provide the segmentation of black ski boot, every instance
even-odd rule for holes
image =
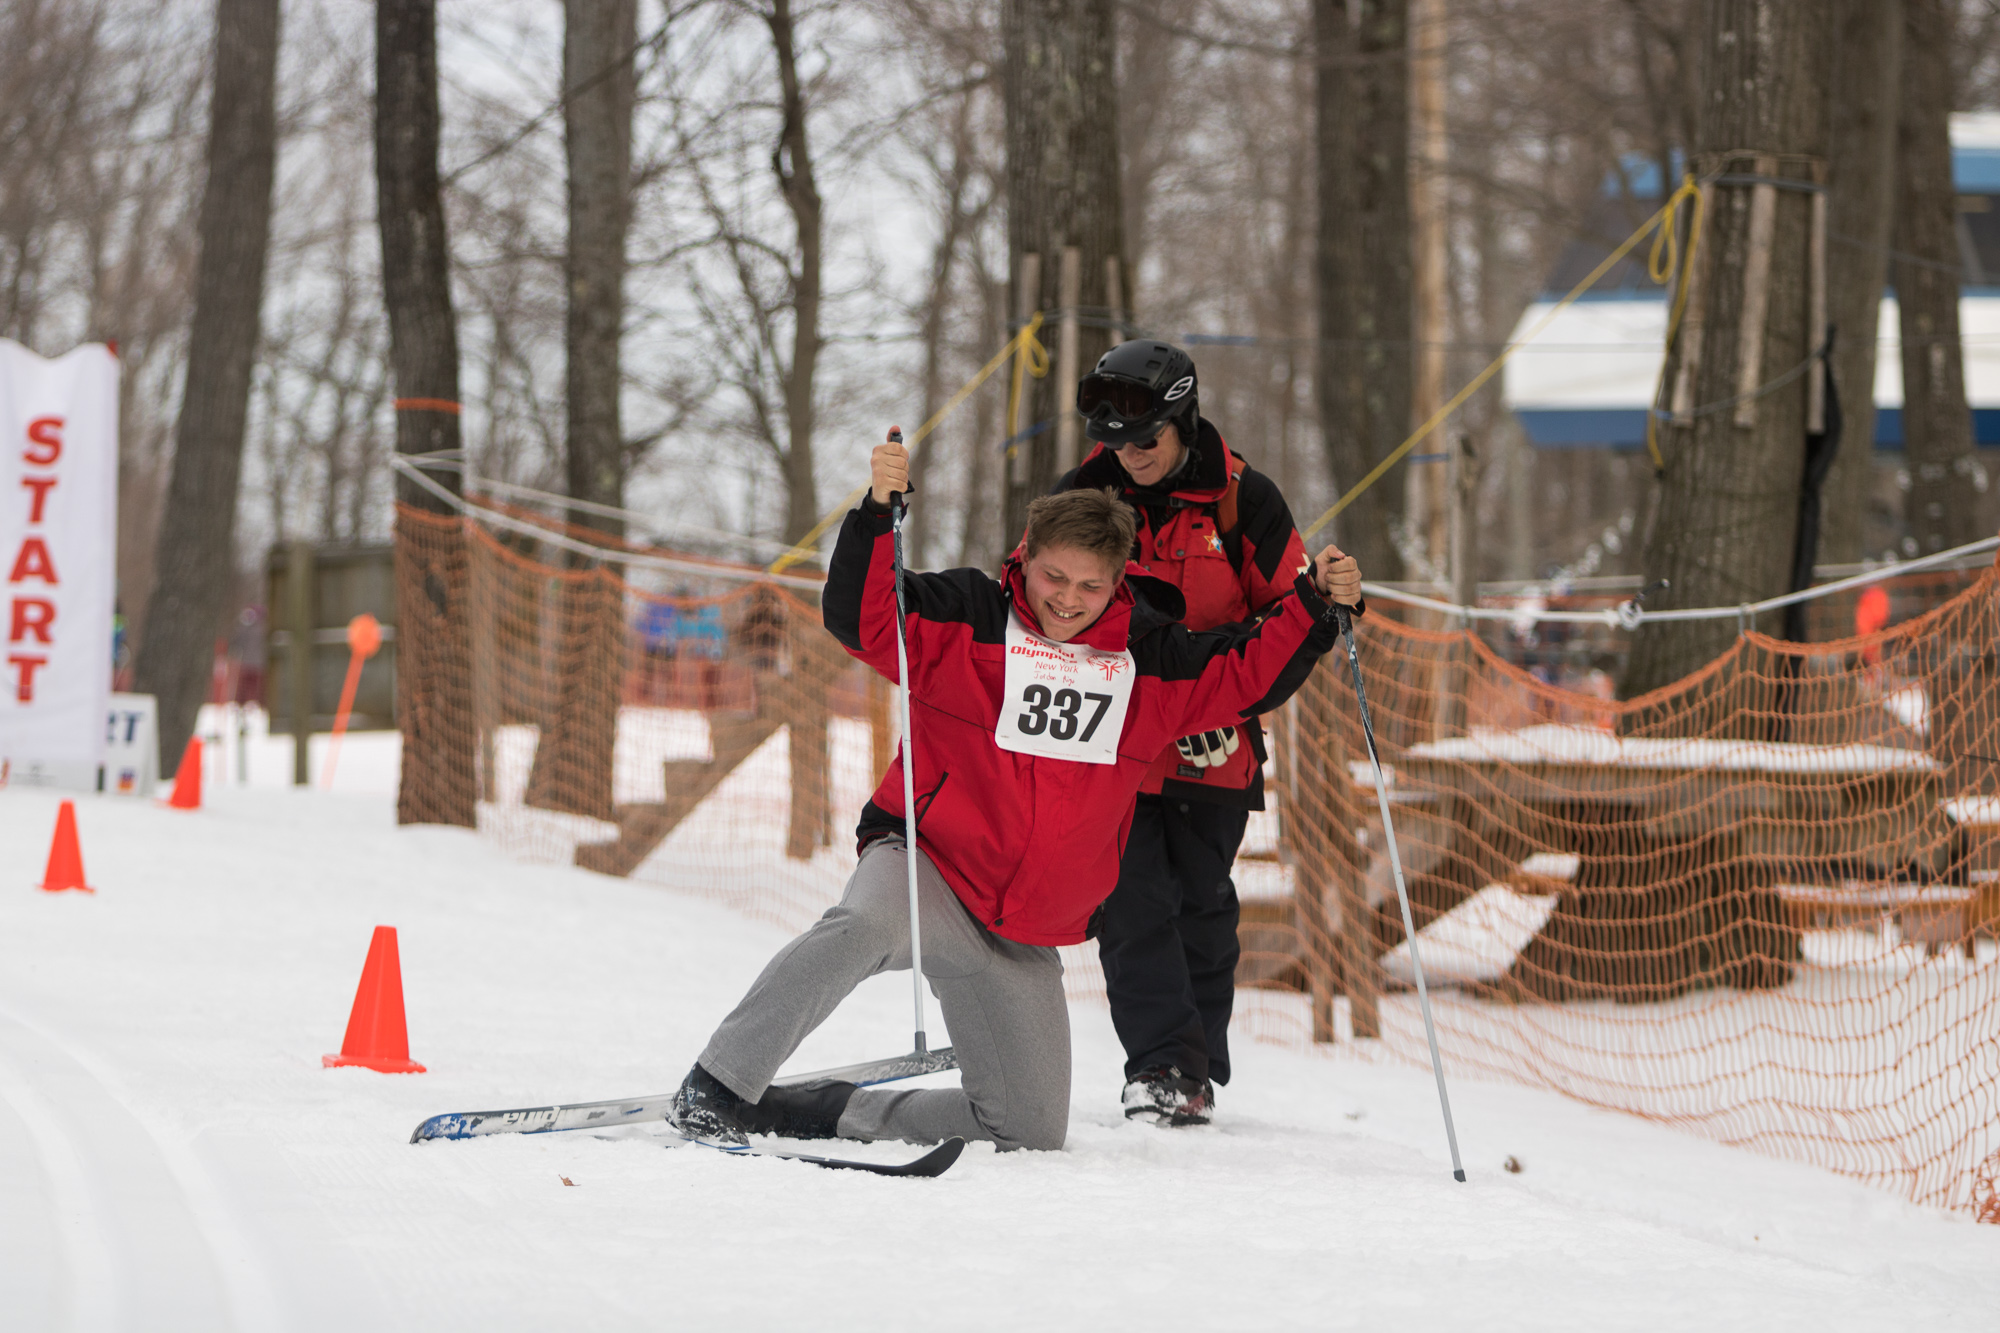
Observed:
[[[741,1098],[697,1063],[674,1095],[668,1117],[669,1123],[686,1138],[746,1145],[748,1134],[773,1132],[776,1115]]]
[[[827,1139],[839,1137],[838,1123],[858,1085],[844,1082],[834,1082],[805,1088],[771,1086],[754,1109],[761,1119],[771,1121],[774,1126],[769,1132],[786,1137],[804,1139]]]
[[[1161,1126],[1178,1127],[1210,1123],[1214,1102],[1214,1089],[1207,1080],[1194,1080],[1173,1066],[1155,1066],[1142,1070],[1125,1084],[1122,1100],[1127,1119],[1148,1118]]]

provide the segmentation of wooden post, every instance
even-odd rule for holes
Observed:
[[[1448,464],[1448,481],[1451,591],[1450,600],[1460,606],[1475,607],[1478,597],[1476,530],[1477,481],[1474,450],[1469,436],[1460,432],[1452,438]],[[1439,736],[1463,735],[1468,722],[1466,695],[1471,679],[1469,646],[1462,640],[1452,642],[1445,660],[1448,668],[1440,672]],[[1456,626],[1469,634],[1476,633],[1475,622],[1467,618]]]
[[[1776,187],[1768,179],[1776,174],[1777,160],[1770,155],[1755,156],[1754,174],[1767,179],[1752,186],[1738,346],[1738,367],[1733,424],[1740,428],[1754,428],[1757,408],[1756,394],[1761,384],[1772,270],[1772,249],[1776,219]]]
[[[1081,273],[1081,250],[1075,246],[1065,246],[1061,253],[1059,283],[1060,322],[1056,374],[1056,471],[1059,476],[1076,467],[1079,461],[1079,419],[1072,406],[1079,373],[1079,330],[1077,304],[1080,299]]]
[[[290,709],[294,741],[293,780],[294,786],[310,786],[309,747],[313,715],[313,660],[314,656],[316,555],[312,544],[297,541],[290,546],[287,568],[288,620],[290,660]]]
[[[1476,605],[1478,592],[1476,534],[1477,482],[1475,453],[1470,435],[1460,434],[1454,438],[1449,463],[1451,510],[1450,548],[1452,581],[1452,602],[1467,607]]]
[[[1341,991],[1349,998],[1353,1037],[1366,1040],[1380,1035],[1379,986],[1370,911],[1359,883],[1365,871],[1365,856],[1353,839],[1358,817],[1347,795],[1351,781],[1335,715],[1332,680],[1315,679],[1287,706],[1288,734],[1296,761],[1284,762],[1286,824],[1294,855],[1296,916],[1309,945],[1308,968],[1314,1042],[1334,1042],[1333,1001]]]
[[[1809,246],[1809,328],[1811,340],[1810,352],[1816,356],[1821,355],[1827,337],[1828,309],[1826,266],[1827,195],[1823,190],[1812,194]],[[1807,434],[1822,434],[1825,429],[1825,415],[1827,364],[1823,358],[1808,371]]]
[[[1707,285],[1702,279],[1700,266],[1709,247],[1695,248],[1695,238],[1690,228],[1687,257],[1683,262],[1683,282],[1691,284],[1685,302],[1680,338],[1679,360],[1671,400],[1672,422],[1679,427],[1693,424],[1693,400],[1694,382],[1700,363],[1706,315]],[[1713,221],[1714,186],[1705,184],[1699,187],[1699,216]]]

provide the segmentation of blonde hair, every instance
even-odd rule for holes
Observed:
[[[1122,579],[1126,562],[1130,558],[1137,529],[1137,514],[1111,489],[1084,489],[1040,497],[1029,503],[1023,545],[1025,557],[1031,558],[1047,547],[1073,548],[1099,557],[1112,572],[1113,583]]]

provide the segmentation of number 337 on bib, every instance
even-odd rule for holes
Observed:
[[[1108,652],[1081,645],[1055,643],[1031,632],[1017,616],[1010,616],[1006,639],[1005,686],[994,740],[1003,750],[1082,763],[1114,764],[1137,671],[1129,651]]]

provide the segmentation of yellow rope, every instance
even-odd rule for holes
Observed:
[[[1519,349],[1536,338],[1562,310],[1575,302],[1606,273],[1625,258],[1647,234],[1671,215],[1682,192],[1678,192],[1586,276],[1523,337],[1507,345],[1494,360],[1416,430],[1301,534],[1306,541],[1346,508],[1492,378]]]
[[[1668,201],[1666,218],[1661,226],[1648,260],[1649,277],[1664,285],[1673,279],[1678,258],[1675,213],[1682,202],[1691,199],[1694,204],[1684,269],[1671,313],[1664,344],[1664,351],[1671,352],[1693,280],[1695,259],[1701,235],[1704,213],[1701,194],[1693,176],[1684,173],[1683,182]],[[1664,461],[1656,440],[1656,429],[1661,396],[1665,383],[1667,357],[1663,354],[1659,381],[1646,420],[1646,444],[1656,470],[1664,472]],[[1660,264],[1663,247],[1666,254],[1666,264]]]
[[[1005,420],[1005,433],[1007,444],[1005,458],[1011,464],[1016,456],[1020,442],[1016,437],[1020,428],[1020,411],[1026,378],[1029,374],[1038,379],[1046,376],[1050,368],[1046,348],[1037,340],[1032,340],[1030,345],[1023,347],[1022,355],[1016,358]],[[1024,333],[1038,330],[1043,320],[1043,312],[1036,311]]]
[[[1046,349],[1036,336],[1043,322],[1043,315],[1037,311],[1030,321],[932,416],[908,438],[908,447],[913,457],[919,445],[943,420],[974,392],[1012,355],[1023,353],[1016,367],[1014,395],[1010,408],[1009,436],[1012,434],[1011,413],[1018,408],[1021,378],[1021,362],[1038,361],[1041,369],[1032,371],[1038,378],[1047,373],[1048,357]],[[868,488],[864,485],[853,490],[796,543],[767,567],[767,572],[775,574],[812,555],[821,536],[853,507]]]

